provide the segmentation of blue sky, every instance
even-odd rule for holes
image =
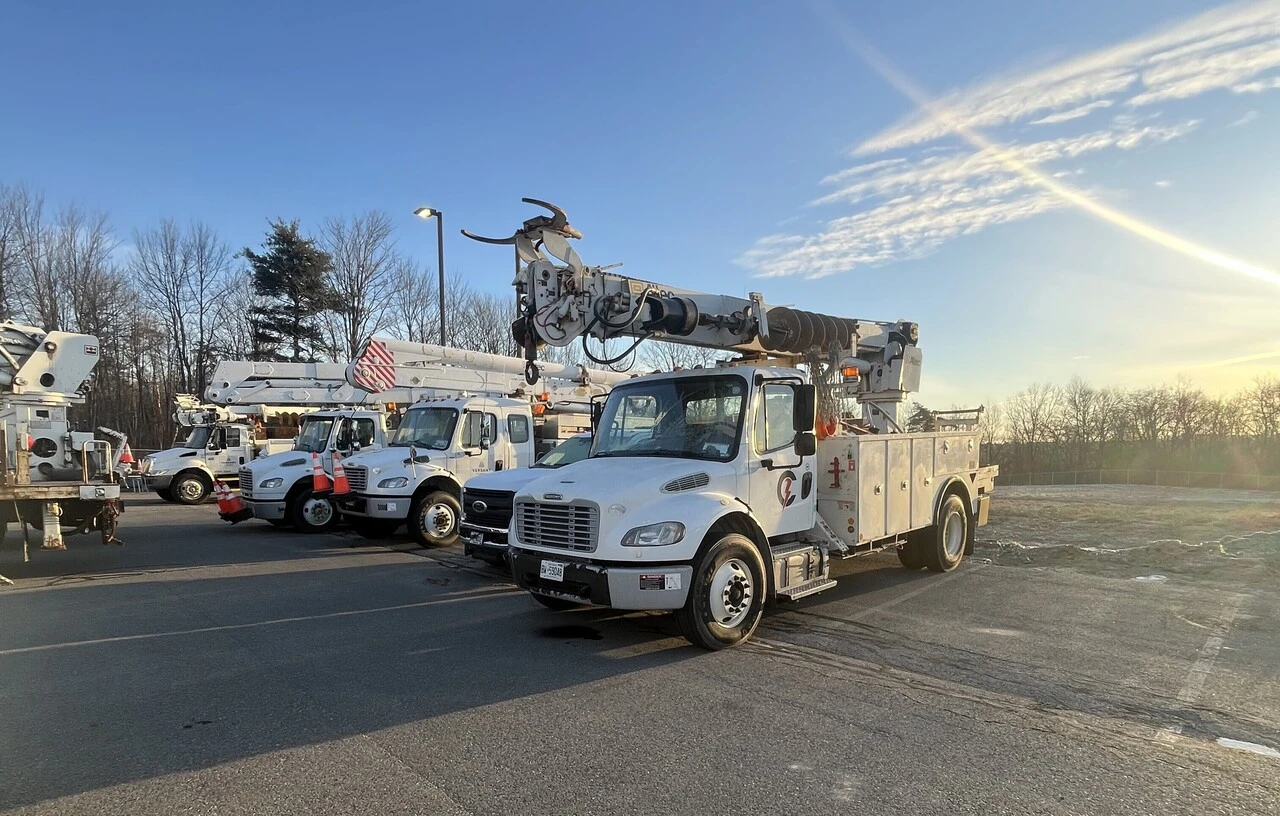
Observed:
[[[1064,381],[1075,373],[1106,384],[1143,385],[1183,375],[1215,392],[1280,366],[1280,287],[1165,248],[1080,211],[1007,168],[1008,155],[1096,200],[1192,242],[1273,270],[1280,266],[1280,102],[1280,3],[1248,2],[1226,6],[1187,2],[963,3],[726,3],[389,3],[358,5],[319,0],[305,4],[31,3],[2,11],[5,124],[0,129],[0,183],[27,182],[56,204],[72,201],[109,212],[121,236],[166,216],[207,221],[234,245],[257,244],[269,218],[280,216],[316,226],[323,217],[384,208],[401,221],[400,245],[432,263],[435,233],[409,214],[425,203],[446,211],[447,267],[496,292],[510,283],[509,254],[461,239],[457,228],[503,234],[531,213],[521,195],[557,201],[586,236],[577,247],[587,263],[623,262],[631,275],[717,292],[763,291],[767,300],[861,318],[917,320],[925,354],[924,401],[935,404],[998,398],[1037,380]],[[843,28],[846,24],[942,106],[926,114],[866,62]],[[984,153],[956,132],[957,125],[999,144],[1000,154]]]

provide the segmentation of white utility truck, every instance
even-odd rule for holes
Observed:
[[[72,431],[66,414],[69,406],[81,404],[93,370],[100,358],[99,339],[89,335],[43,330],[6,321],[0,324],[0,523],[0,535],[10,522],[25,523],[43,532],[43,549],[65,549],[61,531],[64,526],[80,533],[99,530],[103,543],[115,542],[114,533],[120,509],[120,485],[115,472],[124,444],[124,436],[113,433],[122,443],[114,452],[109,442],[96,439],[93,433]]]
[[[476,474],[525,467],[533,463],[539,453],[561,439],[590,428],[589,400],[630,375],[592,370],[575,365],[544,364],[538,371],[545,381],[536,391],[526,386],[524,359],[374,337],[367,340],[346,374],[354,387],[379,390],[428,386],[452,395],[421,399],[407,407],[386,449],[355,454],[343,464],[353,494],[336,500],[343,517],[363,536],[384,538],[405,523],[411,536],[423,547],[449,546],[458,539],[462,485]]]
[[[148,487],[167,501],[197,505],[208,498],[217,479],[236,487],[242,467],[247,463],[292,449],[303,415],[319,407],[335,407],[360,401],[365,396],[345,382],[343,364],[224,361],[216,367],[203,404],[193,395],[177,395],[174,420],[180,432],[187,431],[184,443],[144,458],[141,468]]]
[[[975,527],[985,523],[997,468],[980,466],[977,418],[951,420],[951,430],[904,434],[898,414],[909,393],[918,389],[921,366],[916,323],[851,319],[765,304],[762,297],[707,294],[640,280],[584,265],[566,239],[581,237],[558,208],[529,198],[553,212],[528,221],[510,238],[489,241],[515,244],[523,265],[515,281],[523,314],[515,326],[535,380],[538,345],[565,346],[580,338],[590,358],[588,339],[651,338],[738,353],[738,359],[710,368],[644,376],[615,386],[593,412],[596,428],[590,457],[531,482],[516,492],[509,544],[514,579],[544,605],[561,609],[585,603],[627,610],[674,610],[682,632],[694,644],[717,650],[750,637],[767,601],[800,599],[831,587],[831,559],[894,549],[907,569],[952,570],[973,545]]]
[[[509,528],[512,516],[514,496],[518,490],[530,482],[543,476],[547,470],[559,468],[586,458],[591,448],[591,432],[582,432],[569,437],[538,459],[531,467],[479,474],[465,483],[462,493],[462,516],[460,528],[466,554],[499,566],[506,566],[509,543]]]

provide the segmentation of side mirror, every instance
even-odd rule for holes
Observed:
[[[795,397],[793,413],[793,430],[798,433],[814,431],[816,419],[816,386],[812,384],[800,384],[795,386]]]
[[[593,398],[590,403],[591,413],[591,424],[593,435],[598,433],[600,421],[603,413],[604,401]]]
[[[804,457],[816,455],[817,450],[817,442],[816,437],[813,431],[810,430],[797,433],[795,444],[797,454],[802,460]]]

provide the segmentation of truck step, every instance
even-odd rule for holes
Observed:
[[[778,590],[778,597],[794,601],[817,593],[835,586],[838,582],[829,578],[818,578],[794,586]]]

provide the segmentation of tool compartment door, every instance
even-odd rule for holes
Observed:
[[[911,529],[911,498],[912,492],[911,453],[914,440],[907,438],[891,438],[886,441],[886,471],[885,488],[886,510],[885,535],[891,535],[901,533]]]
[[[869,438],[858,439],[857,476],[859,485],[858,496],[858,537],[860,541],[874,540],[885,536],[886,520],[886,489],[887,439]]]

